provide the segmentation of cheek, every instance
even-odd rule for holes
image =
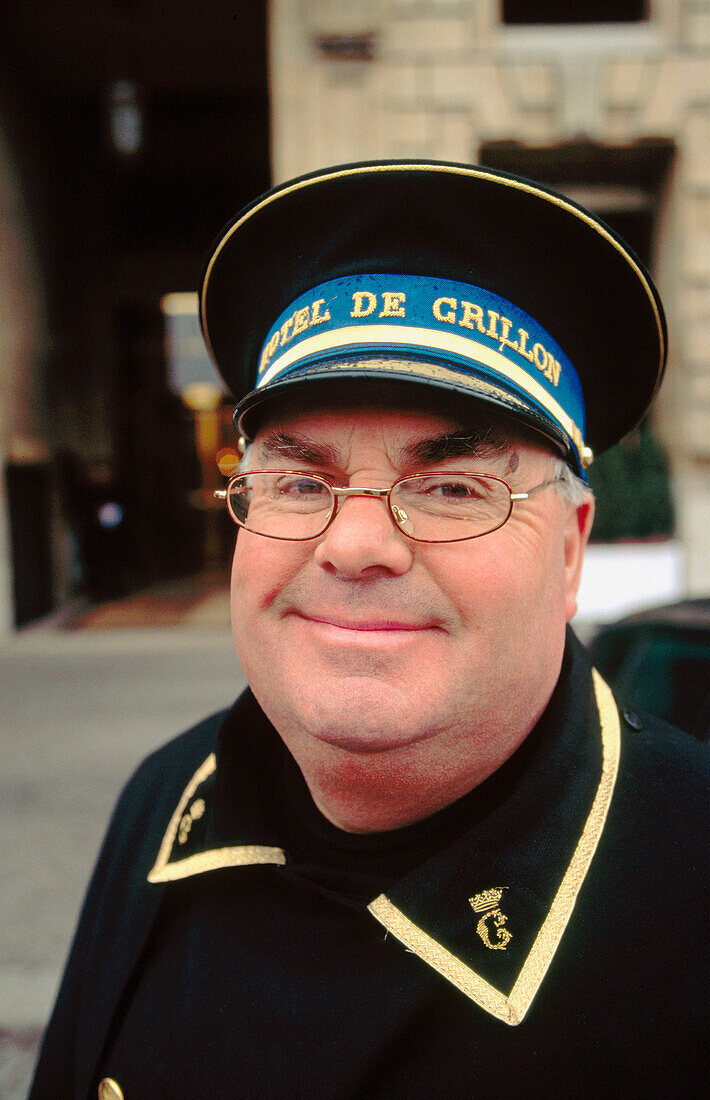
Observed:
[[[565,589],[564,546],[562,538],[551,538],[549,530],[543,533],[532,524],[510,524],[479,542],[463,543],[455,558],[448,559],[446,570],[437,568],[437,574],[442,581],[452,601],[458,608],[463,619],[470,623],[487,621],[492,631],[503,633],[513,630],[522,634],[528,626],[534,627],[543,618],[555,619],[564,614]]]
[[[237,645],[259,634],[268,624],[270,611],[274,601],[304,565],[305,552],[295,544],[282,543],[240,531],[234,553],[231,576],[231,603],[232,625]]]

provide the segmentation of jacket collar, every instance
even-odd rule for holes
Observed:
[[[612,797],[619,761],[619,720],[612,694],[596,672],[590,672],[585,652],[570,632],[561,676],[547,709],[533,735],[534,747],[517,787],[471,830],[371,902],[367,909],[392,935],[482,1008],[508,1024],[520,1024],[545,976],[567,926],[602,833]],[[240,698],[221,729],[217,753],[211,753],[189,781],[171,817],[148,881],[165,883],[222,868],[261,864],[286,865],[288,857],[271,831],[263,806],[271,770],[277,766],[272,737],[259,740],[259,761],[256,767],[254,743],[236,732],[267,721],[249,692]]]
[[[578,727],[579,743],[572,749],[574,722],[568,721],[561,729],[559,744],[549,757],[534,763],[513,798],[460,842],[374,900],[368,908],[392,935],[481,1007],[508,1025],[522,1022],[546,974],[564,934],[600,840],[610,806],[618,768],[620,743],[619,716],[609,688],[594,670],[593,693],[586,725],[591,736],[584,737],[584,726]],[[547,778],[549,785],[543,790],[539,780]]]

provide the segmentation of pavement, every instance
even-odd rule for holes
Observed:
[[[25,1097],[41,1033],[51,1009],[82,898],[110,812],[122,785],[144,755],[205,715],[230,703],[246,683],[235,656],[229,629],[228,592],[224,579],[199,578],[94,607],[74,605],[52,620],[21,631],[0,642],[0,717],[2,734],[0,762],[0,863],[3,879],[0,894],[0,1099],[17,1100]]]

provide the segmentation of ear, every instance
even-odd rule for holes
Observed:
[[[577,611],[577,602],[576,597],[581,577],[584,554],[591,530],[594,516],[594,498],[590,493],[581,505],[575,508],[571,507],[565,530],[564,540],[565,560],[566,608],[566,621],[569,622]]]

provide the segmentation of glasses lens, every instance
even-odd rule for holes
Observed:
[[[509,488],[504,481],[489,475],[464,474],[456,472],[440,472],[428,475],[418,475],[402,479],[393,487],[390,499],[392,510],[398,525],[412,538],[423,541],[454,541],[481,536],[494,530],[506,523],[512,507]]]
[[[291,540],[309,539],[319,535],[327,527],[333,508],[333,495],[327,482],[317,476],[298,472],[261,471],[244,474],[234,478],[229,487],[228,504],[232,516],[238,524],[255,533],[270,537]]]

